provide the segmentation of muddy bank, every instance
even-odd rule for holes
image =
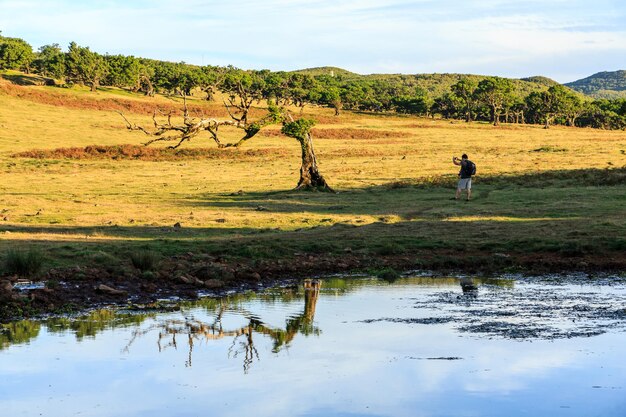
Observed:
[[[0,322],[43,315],[71,313],[103,305],[126,305],[130,303],[145,304],[168,298],[194,299],[204,295],[220,295],[230,291],[254,290],[272,285],[280,281],[328,274],[361,272],[393,278],[395,271],[426,270],[436,274],[478,274],[489,275],[508,272],[535,274],[580,272],[593,273],[626,271],[626,257],[621,253],[608,253],[601,256],[563,256],[551,253],[531,254],[511,254],[474,252],[432,251],[407,255],[380,256],[374,257],[347,252],[343,256],[334,256],[322,254],[297,254],[287,259],[257,260],[237,259],[190,253],[162,261],[156,271],[139,271],[131,266],[115,265],[79,267],[49,270],[41,279],[39,285],[25,286],[18,276],[0,277]]]

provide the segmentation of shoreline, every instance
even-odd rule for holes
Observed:
[[[190,253],[172,257],[162,261],[158,270],[142,272],[136,269],[126,269],[121,272],[99,266],[60,268],[47,271],[38,282],[43,282],[43,288],[19,289],[17,276],[0,278],[0,324],[23,319],[35,319],[50,315],[76,314],[101,306],[114,307],[155,303],[159,300],[176,297],[181,301],[194,300],[202,296],[222,296],[229,292],[257,291],[282,282],[298,281],[302,279],[337,274],[353,274],[377,276],[382,279],[392,280],[399,277],[403,271],[423,271],[433,275],[455,275],[472,274],[489,276],[508,273],[528,275],[585,273],[590,274],[623,274],[626,269],[626,258],[621,251],[577,256],[565,256],[554,253],[535,253],[513,254],[478,252],[458,252],[447,250],[374,257],[349,253],[341,256],[302,253],[287,259],[258,260],[248,259],[237,259]]]

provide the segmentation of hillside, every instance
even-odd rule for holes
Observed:
[[[550,78],[543,76],[533,76],[529,77],[521,78],[522,81],[524,81],[536,83],[544,85],[548,87],[549,87],[560,84],[558,82]]]
[[[428,93],[431,98],[441,97],[446,93],[450,92],[450,87],[462,79],[470,78],[475,80],[477,83],[489,76],[483,75],[452,73],[408,74],[373,74],[363,75],[355,73],[336,67],[319,67],[294,71],[293,72],[306,74],[314,76],[325,75],[331,75],[343,80],[355,80],[364,79],[372,81],[380,81],[399,82],[406,85],[411,85],[419,88]],[[559,84],[557,82],[544,76],[535,76],[531,77],[518,79],[511,79],[515,86],[518,92],[525,95],[537,91],[543,91],[553,85]]]
[[[626,98],[626,70],[600,72],[580,80],[564,84],[567,86],[575,90],[595,98],[606,98],[610,99],[619,98]]]
[[[318,67],[310,68],[299,70],[291,71],[294,73],[299,73],[308,75],[313,76],[327,75],[332,76],[341,76],[344,78],[358,78],[363,76],[337,67],[327,66],[324,67]]]

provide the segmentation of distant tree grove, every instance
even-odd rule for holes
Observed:
[[[21,39],[0,36],[0,70],[15,70],[39,74],[50,79],[51,83],[62,85],[87,85],[93,92],[102,86],[112,86],[151,96],[157,93],[170,94],[199,95],[208,100],[212,100],[219,91],[232,99],[241,98],[241,89],[245,87],[247,105],[263,100],[270,100],[280,105],[292,105],[303,109],[308,105],[331,107],[338,116],[342,110],[373,112],[387,112],[472,121],[484,121],[497,125],[501,123],[540,124],[547,128],[552,125],[561,125],[610,129],[626,129],[626,98],[594,100],[555,82],[542,82],[535,79],[521,80],[482,76],[447,74],[417,75],[382,75],[360,76],[356,74],[306,71],[292,72],[261,70],[243,70],[230,66],[200,66],[119,55],[99,54],[72,41],[65,52],[58,44],[44,45],[35,52],[27,42]]]

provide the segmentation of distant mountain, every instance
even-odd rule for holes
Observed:
[[[620,71],[606,72],[600,72],[583,79],[564,84],[575,90],[595,98],[626,98],[626,70],[618,70]]]

